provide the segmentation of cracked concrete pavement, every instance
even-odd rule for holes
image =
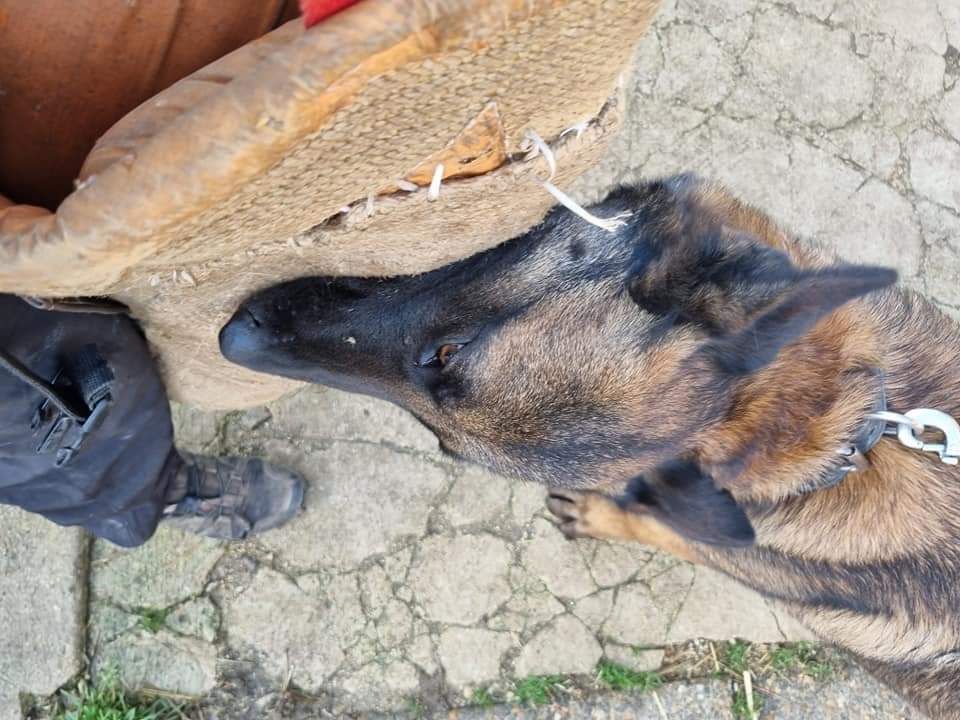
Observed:
[[[115,663],[130,684],[198,696],[212,693],[228,714],[248,712],[288,682],[310,696],[322,696],[331,713],[390,711],[424,695],[453,707],[465,703],[479,687],[506,694],[515,678],[546,674],[590,674],[603,656],[644,671],[659,668],[665,644],[701,637],[742,637],[766,643],[808,637],[803,630],[758,597],[717,574],[651,552],[639,545],[565,541],[545,517],[542,487],[518,484],[441,456],[434,437],[397,407],[317,387],[305,389],[261,409],[212,416],[178,406],[175,414],[182,445],[199,453],[262,454],[302,471],[310,481],[305,514],[285,528],[255,542],[230,546],[165,531],[140,550],[126,551],[96,542],[91,559],[89,645],[95,667]],[[158,627],[145,627],[143,611],[160,618]]]
[[[626,544],[563,541],[544,518],[542,489],[517,484],[441,457],[434,438],[401,411],[380,402],[309,387],[268,406],[240,413],[207,414],[176,407],[178,439],[186,449],[210,453],[255,453],[295,467],[310,480],[306,513],[291,525],[256,542],[232,547],[162,531],[145,548],[126,552],[46,524],[13,510],[0,509],[0,626],[0,720],[20,718],[18,693],[47,694],[79,670],[86,654],[95,668],[117,662],[128,683],[208,698],[210,717],[257,717],[287,685],[332,713],[395,710],[414,700],[458,706],[478,687],[505,692],[517,676],[592,672],[601,657],[642,669],[658,667],[664,645],[699,637],[776,641],[807,637],[803,629],[755,595],[720,576]],[[601,164],[578,184],[581,198],[594,198],[619,181],[689,170],[722,180],[736,193],[811,240],[835,247],[844,257],[897,266],[906,284],[930,295],[949,313],[960,318],[960,7],[952,0],[669,0],[637,53],[637,69],[628,83],[626,127]]]
[[[904,283],[925,293],[955,317],[960,311],[957,255],[960,239],[960,4],[950,1],[887,2],[883,0],[675,0],[667,3],[637,54],[637,69],[628,94],[628,125],[598,169],[582,182],[584,197],[595,198],[612,183],[690,170],[721,180],[737,193],[804,237],[836,248],[845,258],[897,266]]]

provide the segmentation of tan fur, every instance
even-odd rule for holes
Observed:
[[[664,551],[684,560],[695,562],[700,559],[695,547],[681,536],[651,515],[624,511],[606,495],[590,492],[559,491],[548,500],[548,507],[558,515],[571,511],[565,504],[570,503],[576,519],[561,525],[561,529],[569,538],[584,537],[615,540],[632,540]]]
[[[890,291],[846,305],[781,354],[775,362],[740,383],[725,420],[704,429],[691,445],[698,462],[740,502],[763,508],[750,514],[757,533],[756,550],[726,551],[687,541],[648,515],[626,512],[601,493],[555,490],[551,508],[567,520],[561,528],[569,535],[632,540],[723,570],[763,592],[804,596],[817,572],[815,564],[794,571],[786,561],[768,562],[766,551],[781,553],[793,562],[823,562],[853,568],[887,562],[912,567],[956,547],[960,517],[960,470],[937,462],[937,457],[903,447],[886,437],[869,454],[870,470],[850,475],[836,487],[798,495],[803,479],[817,475],[835,461],[834,449],[854,435],[877,396],[877,380],[865,369],[878,367],[884,372],[889,408],[901,412],[917,407],[934,407],[960,418],[960,336],[955,325],[922,299]],[[907,608],[891,597],[883,615],[785,601],[787,608],[820,635],[861,655],[882,675],[935,718],[960,718],[960,708],[950,690],[960,676],[959,600],[945,613],[923,606],[923,589],[916,588],[917,605]],[[764,214],[743,205],[712,185],[699,192],[704,211],[721,218],[726,226],[749,232],[771,245],[786,250],[798,265],[819,266],[828,260],[785,236]],[[855,587],[858,571],[852,569],[843,581]],[[670,414],[684,414],[682,401],[671,404]]]
[[[884,438],[867,453],[871,466],[832,485],[841,462],[836,450],[858,437],[882,395],[894,412],[930,406],[960,419],[960,328],[920,297],[891,288],[895,276],[882,268],[852,267],[791,237],[762,213],[743,204],[717,186],[687,175],[614,191],[595,211],[604,217],[627,211],[632,220],[618,232],[606,233],[555,209],[532,231],[484,254],[422,276],[384,280],[308,278],[269,289],[247,300],[227,329],[225,353],[250,367],[377,394],[405,406],[436,433],[444,450],[501,472],[552,486],[551,507],[568,535],[632,539],[718,569],[782,604],[823,637],[856,652],[870,668],[934,717],[960,719],[960,469]],[[463,348],[442,364],[430,359],[447,342]]]

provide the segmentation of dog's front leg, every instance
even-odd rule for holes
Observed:
[[[669,553],[679,558],[693,562],[699,562],[699,557],[693,545],[682,536],[649,513],[624,510],[608,496],[597,492],[580,492],[565,490],[551,490],[547,502],[548,509],[559,519],[559,529],[569,538],[589,537],[603,539],[636,541]]]

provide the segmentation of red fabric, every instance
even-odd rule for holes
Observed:
[[[300,0],[300,6],[303,14],[305,25],[308,28],[318,23],[328,17],[353,4],[359,0]]]

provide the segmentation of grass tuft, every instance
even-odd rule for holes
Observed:
[[[731,710],[735,718],[739,718],[743,720],[751,720],[755,716],[751,713],[745,690],[741,685],[736,690],[733,701],[731,706]],[[763,696],[753,690],[752,695],[754,713],[758,716],[763,708],[764,702]]]
[[[830,662],[822,657],[815,646],[808,642],[784,643],[770,652],[772,666],[775,671],[782,672],[790,670],[797,670],[816,680],[820,681],[828,679],[833,673],[834,668]]]
[[[731,672],[738,676],[749,669],[749,660],[750,644],[741,640],[736,640],[728,642],[723,659],[723,663],[727,668]]]
[[[610,689],[621,691],[632,690],[643,692],[649,692],[662,686],[663,680],[657,672],[638,672],[609,661],[601,661],[597,666],[598,680]]]
[[[481,708],[488,708],[495,705],[496,701],[489,689],[481,687],[474,690],[471,696],[471,705]]]
[[[140,618],[139,623],[141,627],[152,634],[156,634],[164,625],[170,613],[170,609],[143,608],[138,611]]]
[[[562,684],[563,680],[562,676],[531,676],[517,681],[514,686],[514,693],[518,701],[530,705],[543,705],[555,699],[557,690]]]
[[[78,684],[75,692],[61,692],[62,709],[54,715],[54,720],[181,720],[186,716],[182,707],[165,699],[156,699],[146,703],[140,702],[126,693],[119,679],[119,674],[116,669],[110,668],[101,671],[95,684],[82,679]]]

